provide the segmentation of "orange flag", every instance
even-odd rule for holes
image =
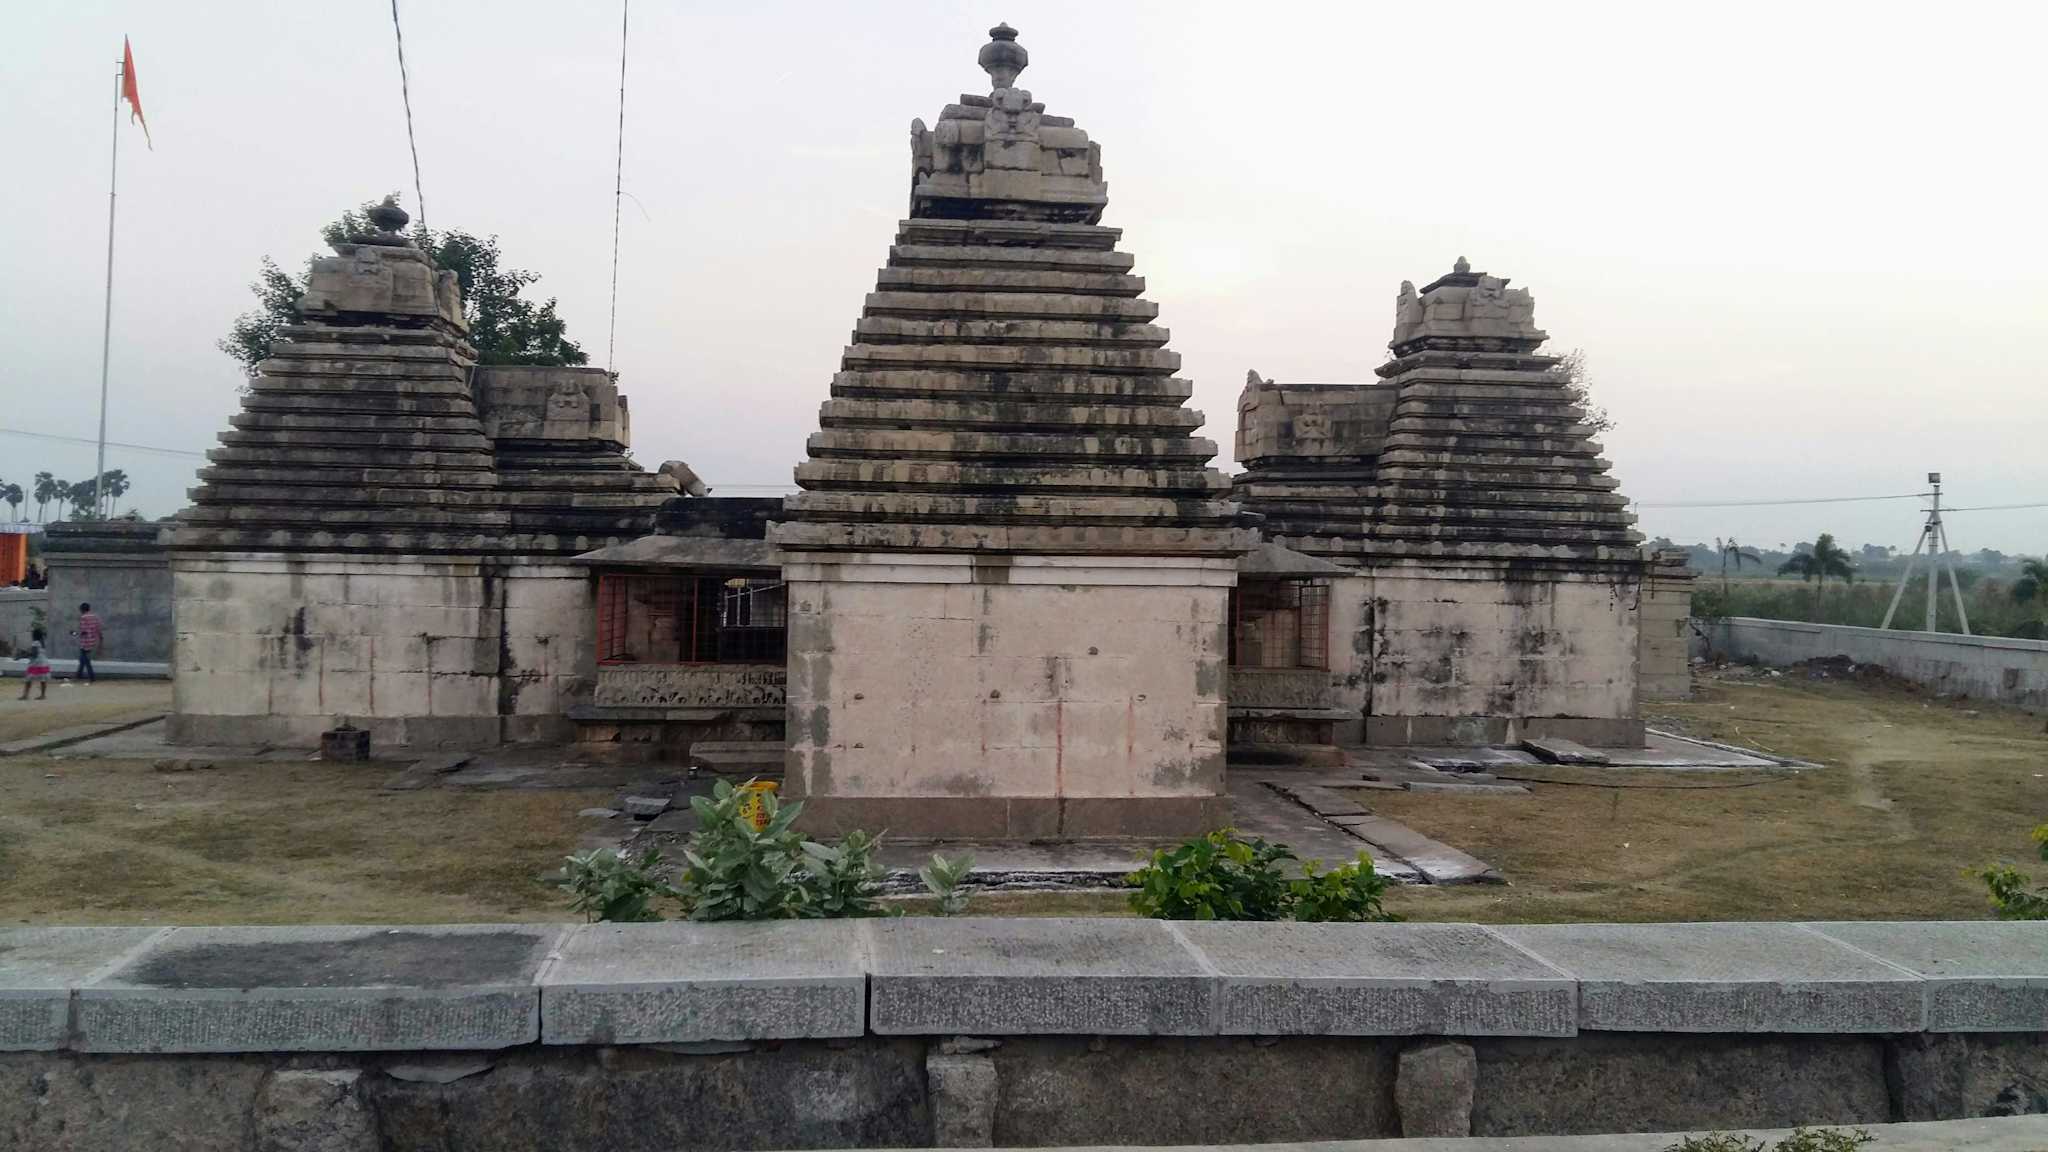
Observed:
[[[153,151],[153,145],[140,102],[135,65],[127,37],[124,36],[124,53],[122,87],[122,95],[132,107],[131,120],[142,125],[149,148]]]

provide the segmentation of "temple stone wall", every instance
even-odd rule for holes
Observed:
[[[1686,564],[1684,551],[1668,550],[1654,554],[1645,579],[1640,614],[1640,692],[1644,700],[1690,699],[1692,692],[1690,656],[1691,626],[1691,597],[1696,576]]]
[[[49,580],[49,655],[61,659],[76,658],[75,630],[81,602],[90,602],[102,620],[104,637],[95,659],[126,662],[169,663],[173,644],[172,586],[167,551],[158,541],[160,525],[150,521],[68,521],[52,525],[45,531],[43,555]]]
[[[309,744],[342,719],[371,730],[377,745],[458,746],[565,737],[569,703],[588,697],[594,678],[589,575],[565,565],[500,565],[460,559],[309,556],[179,556],[172,565],[179,614],[170,738],[177,743]]]
[[[815,829],[886,828],[896,835],[1115,836],[1184,829],[1221,818],[1227,594],[1234,575],[1231,560],[1214,558],[1012,557],[859,554],[797,559],[786,567],[790,603],[789,750],[786,789],[807,801],[806,818]]]
[[[1371,582],[1361,575],[1328,578],[1327,669],[1273,669],[1232,667],[1226,692],[1231,706],[1230,743],[1234,745],[1325,743],[1347,745],[1364,741],[1363,719],[1372,696],[1370,669],[1372,653]]]
[[[1389,565],[1372,570],[1372,698],[1366,724],[1368,742],[1379,744],[1465,744],[1511,742],[1534,735],[1555,735],[1599,746],[1641,745],[1642,725],[1638,711],[1638,580],[1622,575],[1518,572],[1512,564],[1490,569],[1473,566]]]

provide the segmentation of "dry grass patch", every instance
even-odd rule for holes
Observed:
[[[2039,716],[1928,699],[1885,686],[1809,680],[1791,674],[1757,681],[1703,679],[1697,701],[1654,706],[1664,720],[1701,737],[1757,747],[1825,765],[1803,773],[1676,773],[1547,767],[1516,771],[1538,781],[1526,799],[1357,792],[1364,805],[1497,865],[1510,885],[1396,890],[1388,907],[1414,919],[1506,922],[1984,918],[1990,913],[1982,884],[1963,870],[2026,853],[2028,829],[2048,818],[2048,745]]]
[[[147,762],[20,757],[0,760],[0,923],[376,923],[570,919],[560,892],[536,879],[557,867],[590,822],[576,817],[577,810],[610,802],[608,791],[380,791],[393,764],[359,766],[305,762],[224,763],[212,770],[161,774]]]
[[[23,680],[12,677],[0,681],[0,743],[18,740],[70,727],[103,722],[149,711],[167,712],[171,708],[171,683],[163,680],[106,680],[91,686],[73,684],[67,680],[50,683],[46,699],[19,700]]]

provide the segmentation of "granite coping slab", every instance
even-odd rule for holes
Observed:
[[[842,1037],[859,1036],[865,1032],[868,958],[867,937],[858,921],[707,923],[592,924],[571,930],[541,981],[541,1042],[548,1044],[601,1044]]]
[[[1458,1035],[1571,1036],[1577,1032],[1577,987],[1572,978],[1479,926],[1460,924],[1353,924],[1181,922],[1173,926],[1221,976],[1220,1031],[1226,1034],[1275,1035]]]
[[[177,928],[157,938],[116,968],[77,988],[77,1048],[94,1052],[362,1051],[502,1048],[537,1041],[540,1021],[538,977],[566,930],[562,925],[445,925],[437,926],[296,926]]]
[[[1213,1035],[1218,981],[1214,973],[1163,921],[1103,919],[917,919],[866,921],[870,954],[868,1029],[878,1034],[1011,1034]]]
[[[139,948],[170,929],[142,927],[51,927],[47,928],[0,928],[0,1051],[53,1050],[67,1043],[72,991],[101,972],[118,966]]]
[[[1763,923],[1684,923],[1672,924],[1497,925],[1492,931],[1575,978],[1579,984],[1579,1027],[1584,1030],[1675,1032],[1891,1033],[1921,1031],[1926,1023],[1924,988],[1916,975],[1800,925]]]
[[[2048,922],[1819,922],[1806,926],[1924,978],[1928,1031],[2048,1031]]]

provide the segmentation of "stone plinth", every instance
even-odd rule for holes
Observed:
[[[1130,256],[1115,249],[1121,232],[1097,224],[1107,200],[1099,145],[1013,84],[1026,58],[1012,30],[999,26],[981,59],[996,88],[947,106],[933,129],[912,125],[912,205],[851,336],[791,496],[768,538],[787,555],[791,606],[788,786],[814,828],[881,827],[906,835],[1079,836],[1197,832],[1221,817],[1223,623],[1233,559],[1253,543],[1210,460],[1215,444],[1193,435],[1203,417],[1183,405],[1191,391]]]

